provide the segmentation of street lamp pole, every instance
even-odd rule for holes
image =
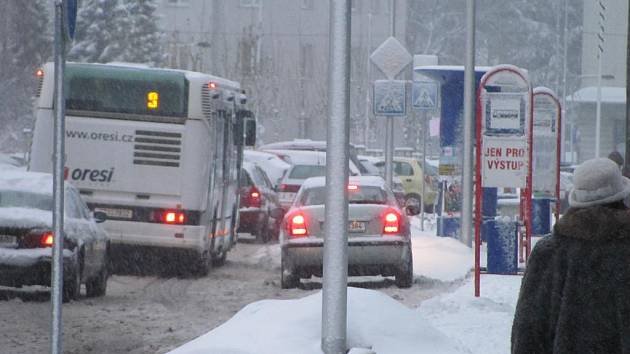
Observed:
[[[600,141],[601,119],[601,86],[603,51],[604,53],[604,36],[605,30],[604,26],[605,20],[605,13],[606,8],[603,2],[606,0],[600,0],[599,3],[600,10],[599,11],[599,24],[600,30],[598,34],[599,43],[598,44],[598,57],[597,92],[596,117],[595,148],[595,157],[600,157]]]

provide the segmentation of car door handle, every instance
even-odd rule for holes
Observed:
[[[412,182],[412,179],[411,178],[407,178],[406,181],[407,182]]]

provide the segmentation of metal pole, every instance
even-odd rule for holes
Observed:
[[[422,201],[420,206],[421,210],[421,231],[424,231],[425,211],[424,202],[426,179],[425,180],[426,172],[426,163],[427,155],[426,157],[427,137],[427,128],[428,126],[427,121],[428,115],[426,111],[422,111],[423,129],[423,150],[422,173],[422,186],[421,190],[422,196]]]
[[[350,41],[351,15],[350,0],[332,0],[330,4],[330,24],[329,28],[330,44],[328,92],[329,120],[327,130],[327,167],[326,180],[327,184],[325,216],[325,236],[323,262],[322,329],[321,347],[325,354],[346,354],[347,308],[347,236],[348,202],[347,190],[349,167],[349,153],[348,144],[349,140],[350,54]]]
[[[473,190],[473,131],[473,127],[475,107],[475,59],[474,55],[475,51],[475,0],[467,0],[467,21],[465,74],[464,79],[464,145],[462,194],[463,192],[462,215],[462,242],[472,248],[472,238],[471,234],[472,230]]]
[[[600,157],[600,141],[601,119],[601,92],[602,60],[602,54],[601,51],[598,55],[598,63],[597,86],[597,91],[596,114],[596,119],[595,140],[595,158]]]
[[[63,81],[65,66],[65,39],[63,33],[63,6],[61,0],[55,0],[55,9],[54,50],[54,75],[55,99],[54,144],[53,197],[54,202],[53,215],[53,228],[54,238],[52,262],[51,291],[52,314],[51,335],[51,354],[62,354],[62,306],[63,272],[62,254],[63,248],[64,183],[63,174],[64,164],[65,98]]]
[[[393,140],[394,118],[390,116],[386,118],[386,132],[385,155],[385,167],[386,165],[385,174],[386,183],[391,189],[393,185],[392,183],[393,171],[393,156],[394,144]],[[390,35],[395,38],[395,16],[396,2],[395,0],[391,0],[390,23]]]
[[[566,117],[567,76],[567,62],[568,40],[568,0],[565,0],[564,5],[564,20],[563,43],[564,50],[563,57],[563,88],[561,102],[562,102],[560,114],[564,117]],[[562,160],[566,160],[566,148],[565,144],[566,138],[566,129],[565,124],[562,124],[560,131],[561,142],[560,147],[561,152],[560,155]],[[573,154],[573,147],[571,143],[570,147],[571,155]],[[572,138],[570,141],[572,142]]]
[[[627,40],[627,45],[626,68],[626,138],[625,161],[624,172],[628,171],[628,167],[630,166],[630,162],[628,160],[630,157],[630,4],[628,7],[628,15]]]
[[[372,13],[370,8],[368,15],[368,34],[367,39],[368,43],[367,48],[367,73],[366,77],[367,81],[366,90],[365,115],[364,140],[364,144],[366,148],[368,147],[370,130],[370,106],[371,108],[370,99],[370,79],[371,69],[370,54],[372,51]]]

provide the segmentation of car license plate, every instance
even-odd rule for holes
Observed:
[[[354,221],[350,221],[349,224],[348,231],[353,233],[357,233],[364,232],[366,231],[365,222],[364,222],[353,220]]]
[[[280,194],[279,192],[279,197],[280,201],[285,202],[292,202],[296,194],[297,193],[285,192],[281,192]]]
[[[109,218],[126,219],[132,219],[133,215],[133,211],[131,209],[109,208],[95,208],[95,212],[96,211],[104,212]]]
[[[16,236],[8,235],[0,235],[0,247],[7,248],[13,248],[17,247],[17,238]]]

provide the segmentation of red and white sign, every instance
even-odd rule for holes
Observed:
[[[526,182],[528,171],[528,164],[527,141],[521,137],[494,137],[486,136],[483,141],[482,164],[482,183],[483,187],[507,187],[522,188],[526,187]]]

